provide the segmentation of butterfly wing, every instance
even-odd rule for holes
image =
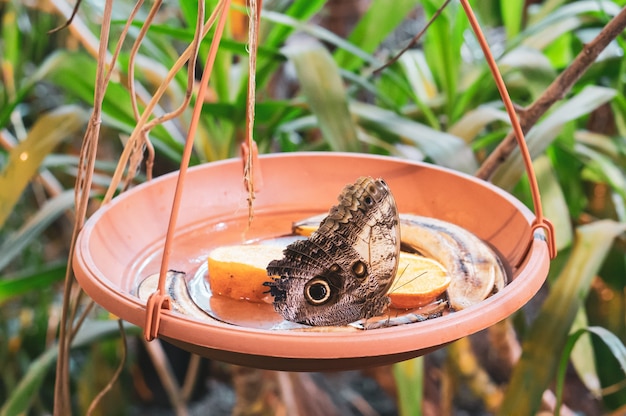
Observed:
[[[395,275],[399,253],[400,233],[398,214],[394,199],[386,183],[381,179],[362,177],[353,184],[346,186],[338,198],[339,204],[333,207],[316,232],[308,239],[295,242],[286,248],[282,259],[272,261],[267,267],[268,275],[280,277],[266,283],[274,300],[274,308],[287,320],[312,325],[341,325],[380,314],[388,304],[387,292]]]

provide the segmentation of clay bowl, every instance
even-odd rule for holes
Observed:
[[[345,332],[306,332],[258,329],[215,321],[208,323],[165,310],[160,327],[160,337],[185,349],[212,359],[253,367],[292,371],[318,371],[351,369],[397,362],[425,354],[453,341],[491,326],[521,308],[539,289],[547,276],[549,261],[547,246],[540,231],[533,237],[531,227],[534,215],[516,199],[493,185],[466,175],[432,165],[379,156],[337,153],[291,153],[261,156],[260,164],[264,185],[256,195],[254,222],[245,239],[268,238],[289,233],[292,221],[329,211],[344,185],[363,175],[384,178],[394,194],[400,212],[434,217],[457,224],[473,232],[498,250],[512,270],[512,280],[502,291],[480,303],[464,310],[419,323],[365,331]],[[148,275],[158,272],[176,178],[174,172],[137,187],[116,198],[91,217],[80,234],[73,266],[80,285],[100,305],[115,315],[142,327],[145,319],[145,303],[134,295],[138,282]],[[241,243],[247,223],[247,195],[242,185],[242,162],[238,159],[206,164],[193,168],[188,172],[178,223],[170,269],[194,272],[203,264],[211,248],[220,245]]]

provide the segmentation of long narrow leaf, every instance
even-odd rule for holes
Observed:
[[[0,228],[2,227],[25,188],[36,173],[45,157],[63,140],[79,132],[83,127],[87,119],[85,112],[76,106],[64,106],[41,117],[35,122],[26,139],[11,150],[8,163],[0,174]]]
[[[8,399],[0,409],[0,416],[7,416],[23,414],[29,409],[30,405],[46,374],[49,368],[56,359],[58,352],[58,348],[55,344],[47,350],[40,356],[30,363],[26,374],[20,381],[17,388],[12,391]]]
[[[500,6],[502,10],[502,16],[506,32],[508,39],[512,38],[518,34],[521,28],[523,15],[523,9],[526,2],[522,0],[500,0]]]
[[[601,383],[598,374],[598,367],[594,355],[594,349],[590,333],[584,333],[576,342],[570,353],[568,349],[567,345],[562,356],[569,356],[569,360],[582,382],[595,397],[601,397]],[[581,308],[578,312],[572,326],[568,340],[568,344],[573,334],[582,329],[586,329],[589,325],[587,315],[585,308]],[[557,400],[558,398],[558,385],[561,374],[561,367],[557,372]]]
[[[528,90],[534,100],[541,95],[554,79],[557,75],[550,61],[543,53],[536,49],[524,46],[520,46],[506,53],[498,62],[498,64],[503,76],[512,79],[509,83],[509,88],[512,89]],[[515,74],[519,74],[519,80],[515,81]]]
[[[534,165],[540,191],[544,213],[552,222],[555,228],[555,235],[557,247],[560,250],[570,245],[573,235],[573,231],[570,219],[568,207],[563,192],[552,167],[549,158],[542,156],[535,160]]]
[[[361,18],[356,26],[348,38],[348,40],[368,53],[373,53],[380,45],[385,38],[399,25],[409,12],[415,8],[420,2],[419,0],[394,0],[393,7],[390,7],[389,0],[374,0],[369,7],[367,11]],[[340,67],[349,70],[355,70],[364,62],[350,54],[344,49],[338,49],[335,55],[335,59]]]
[[[19,383],[16,389],[12,391],[7,399],[0,409],[0,416],[9,416],[22,414],[26,414],[30,406],[46,375],[57,358],[58,352],[58,345],[51,345],[46,351],[30,364],[26,373]],[[83,347],[117,334],[119,333],[119,329],[117,321],[96,321],[88,322],[82,325],[72,345],[73,348]],[[136,331],[136,327],[128,325],[127,328]]]
[[[326,2],[326,0],[310,0],[308,1],[298,1],[292,2],[286,10],[282,13],[264,8],[263,13],[260,15],[264,22],[268,22],[270,29],[258,47],[266,47],[276,49],[282,47],[293,32],[300,29],[298,26],[320,11]],[[258,67],[256,76],[257,88],[262,87],[270,79],[272,72],[282,61],[271,57],[267,57],[259,55]],[[246,96],[247,83],[243,82],[241,87],[237,95],[237,103],[242,106],[245,104]],[[273,20],[268,16],[274,16],[278,20]],[[284,21],[290,22],[292,24],[285,24]]]
[[[2,14],[1,35],[3,40],[2,57],[0,64],[3,73],[5,93],[10,97],[14,95],[17,89],[15,84],[16,80],[14,76],[19,67],[20,57],[20,30],[16,8],[18,4],[14,3],[7,3]]]
[[[453,125],[448,129],[448,133],[455,135],[463,139],[468,143],[473,142],[483,130],[492,123],[497,122],[503,122],[510,125],[510,119],[507,113],[503,109],[487,105],[483,105],[467,112]]]
[[[422,356],[417,358],[394,364],[393,369],[394,376],[398,390],[398,401],[399,415],[404,416],[418,416],[422,415],[422,408],[424,368],[424,361]]]
[[[325,0],[311,0],[307,1],[298,1],[292,2],[283,15],[300,21],[306,21],[315,14],[319,12],[326,2]],[[280,24],[273,27],[272,28],[262,43],[266,46],[277,48],[281,46],[286,40],[289,35],[294,31],[295,27]],[[265,18],[266,13],[277,14],[281,14],[274,11],[264,10],[262,17]]]
[[[591,13],[603,13],[610,16],[614,16],[620,12],[620,7],[616,2],[608,0],[587,0],[571,2],[570,4],[561,5],[565,1],[559,0],[546,2],[538,13],[534,13],[530,15],[530,22],[533,26],[528,29],[535,30],[538,28],[544,28],[569,17],[575,16],[579,16]]]
[[[373,67],[380,67],[383,63],[371,54],[345,39],[322,27],[308,22],[298,20],[292,17],[283,14],[270,11],[264,11],[262,17],[264,20],[283,25],[310,35],[319,40],[334,46],[352,56],[354,60],[366,63]],[[403,81],[394,71],[383,71],[381,77],[386,79],[408,97],[413,97],[414,95],[411,91],[407,91],[407,87]],[[238,98],[238,103],[245,103],[245,94],[240,91]],[[376,93],[378,96],[388,93],[383,89],[379,88]],[[261,68],[259,73],[265,76],[265,68]],[[369,82],[365,77],[362,82]],[[349,72],[342,68],[342,72]]]
[[[355,127],[348,109],[348,103],[345,91],[338,68],[328,51],[318,43],[308,46],[300,45],[296,47],[289,47],[285,49],[285,53],[294,64],[301,88],[312,111],[316,116],[323,135],[332,150],[339,151],[359,151],[359,145]]]
[[[578,143],[574,146],[576,153],[585,159],[586,167],[583,173],[583,177],[587,178],[591,177],[595,182],[604,183],[608,184],[617,193],[626,200],[626,178],[618,165],[607,156],[584,145]]]
[[[429,28],[424,38],[424,52],[432,72],[440,84],[442,92],[445,96],[446,100],[447,115],[451,116],[457,103],[455,99],[458,93],[458,85],[460,77],[461,63],[461,48],[464,42],[465,31],[468,26],[468,21],[457,2],[451,2],[437,18]],[[430,0],[423,0],[424,13],[427,19],[431,18],[439,8],[443,2]]]
[[[6,301],[29,292],[35,291],[49,287],[55,282],[62,280],[65,275],[67,264],[63,263],[57,264],[33,271],[27,271],[19,276],[12,277],[7,279],[0,279],[0,306]]]
[[[550,145],[559,134],[563,126],[567,123],[591,112],[612,99],[616,93],[614,89],[594,86],[589,86],[563,104],[530,130],[526,136],[527,145],[533,158],[537,157]],[[496,170],[492,178],[492,182],[505,189],[511,189],[518,181],[525,170],[519,150],[517,148],[511,155],[509,159]]]
[[[50,68],[46,74],[45,79],[62,88],[68,96],[79,99],[91,106],[95,84],[96,62],[86,54],[65,52],[56,52],[49,61]],[[120,83],[112,82],[108,85],[103,105],[103,121],[107,124],[127,133],[131,133],[136,125],[131,105],[129,92]],[[175,161],[179,161],[181,156],[183,137],[180,132],[172,128],[167,128],[163,125],[158,125],[149,133],[154,147],[164,155]],[[193,154],[191,163],[197,163],[199,159]]]
[[[74,191],[66,191],[47,202],[44,206],[17,231],[9,236],[0,246],[0,271],[12,260],[29,244],[33,241],[54,221],[66,210],[72,208],[74,204]]]
[[[350,109],[358,118],[360,124],[367,128],[380,131],[389,136],[394,136],[403,142],[417,147],[437,164],[468,173],[473,172],[478,165],[470,147],[460,138],[448,133],[438,131],[409,119],[400,116],[390,111],[361,103],[353,102]]]
[[[504,415],[518,414],[523,415],[535,414],[539,408],[543,394],[555,377],[558,363],[555,359],[564,349],[570,328],[578,310],[582,306],[592,280],[603,262],[615,236],[626,230],[626,224],[607,220],[603,220],[577,228],[575,243],[569,259],[557,279],[523,343],[523,353],[511,377],[499,414]]]
[[[616,335],[604,328],[595,326],[580,329],[569,336],[560,360],[556,386],[557,405],[561,404],[563,386],[569,357],[572,351],[583,335],[588,333],[596,335],[609,349],[619,364],[626,377],[626,347]],[[558,416],[560,405],[556,408],[556,416]]]
[[[354,44],[326,29],[320,26],[298,20],[282,14],[268,11],[264,11],[261,17],[265,20],[292,28],[308,34],[323,42],[327,42],[344,50],[362,60],[374,66],[379,66],[383,64],[372,55]]]
[[[524,36],[522,43],[525,46],[539,51],[543,51],[553,45],[556,40],[561,38],[568,33],[579,29],[584,24],[584,20],[580,17],[576,16],[570,16],[554,22],[549,26],[531,35]]]
[[[400,58],[398,62],[403,71],[407,81],[411,87],[412,96],[418,109],[422,112],[429,125],[433,128],[441,130],[441,124],[431,106],[434,101],[436,101],[438,92],[436,84],[432,72],[427,63],[423,51],[419,50],[407,50]],[[384,81],[383,77],[380,82]]]

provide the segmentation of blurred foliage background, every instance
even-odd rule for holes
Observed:
[[[540,411],[567,414],[623,414],[626,410],[626,246],[623,233],[626,220],[626,41],[622,33],[610,43],[573,86],[527,133],[542,193],[545,215],[556,224],[558,252],[545,287],[533,301],[509,320],[427,356],[388,367],[338,374],[289,374],[241,368],[194,357],[160,342],[145,345],[135,328],[128,327],[128,354],[120,377],[94,412],[101,414],[179,414],[210,409],[210,414],[401,414],[535,414]],[[289,152],[303,150],[359,151],[425,161],[473,174],[510,130],[510,123],[482,55],[459,4],[452,0],[418,43],[380,74],[374,71],[410,41],[444,2],[431,0],[265,0],[258,57],[255,137],[261,152]],[[0,415],[49,414],[53,407],[55,346],[74,212],[73,188],[79,164],[79,149],[93,101],[97,48],[104,2],[83,0],[71,27],[49,32],[65,23],[74,5],[63,0],[31,1],[0,1],[0,387]],[[513,99],[521,111],[538,99],[612,19],[621,19],[625,1],[581,0],[485,0],[472,2]],[[234,1],[215,65],[194,148],[193,165],[236,156],[244,135],[247,74],[247,38],[245,1]],[[140,105],[145,106],[194,34],[197,4],[191,0],[165,1],[134,59],[135,94]],[[74,411],[82,415],[113,375],[123,354],[117,323],[104,311],[95,307],[76,336],[70,364]],[[103,102],[102,130],[93,194],[102,194],[108,185],[122,149],[136,122],[127,81],[131,47],[149,10],[149,3],[140,9]],[[177,169],[191,110],[149,132],[156,154],[155,175]],[[490,174],[490,180],[531,206],[530,195],[517,152]],[[182,70],[154,109],[157,115],[170,111],[183,100],[187,78]],[[135,3],[129,0],[114,1],[111,40],[120,32]],[[210,45],[202,42],[199,62],[203,62]],[[284,400],[285,391],[299,392],[295,398]],[[215,8],[217,0],[206,0],[207,10]]]

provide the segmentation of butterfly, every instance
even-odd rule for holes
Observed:
[[[342,325],[379,315],[389,306],[388,291],[396,274],[400,248],[400,236],[399,215],[393,195],[384,180],[361,176],[352,184],[347,185],[338,197],[339,203],[331,208],[317,230],[307,240],[299,240],[287,246],[283,253],[283,258],[271,261],[267,267],[268,276],[277,276],[264,283],[273,298],[274,309],[288,321],[315,326]]]

